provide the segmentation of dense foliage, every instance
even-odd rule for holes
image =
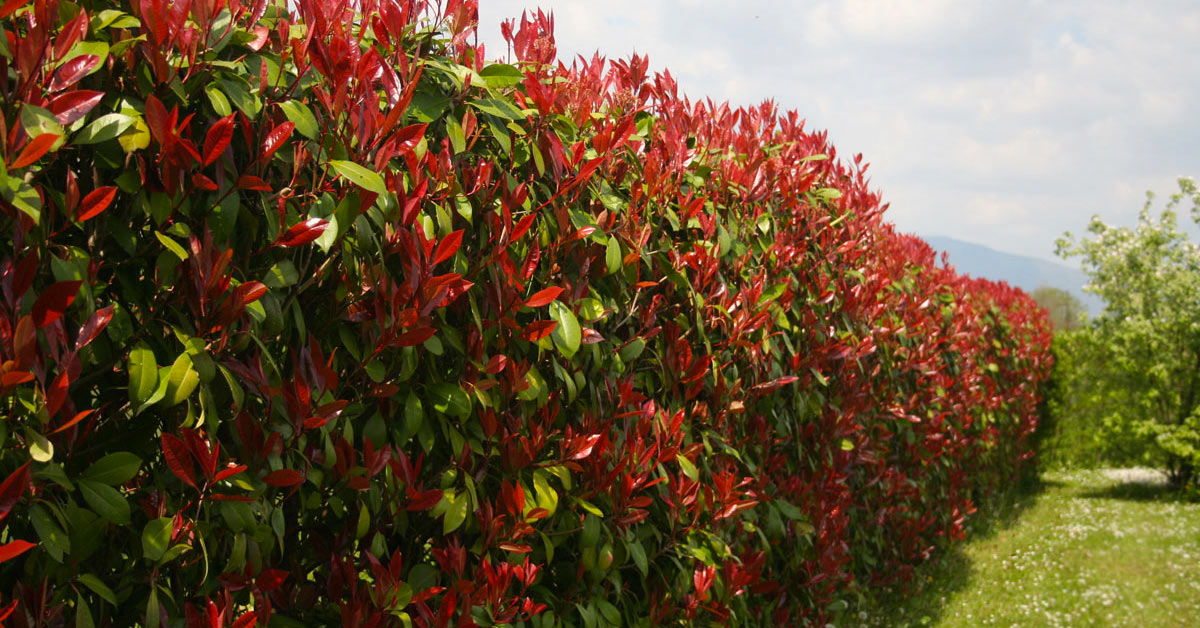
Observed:
[[[1200,221],[1200,192],[1192,180],[1180,179],[1180,191],[1171,196],[1161,214],[1152,215],[1153,195],[1149,195],[1135,228],[1110,225],[1095,217],[1088,226],[1089,237],[1074,239],[1068,233],[1058,244],[1063,257],[1080,256],[1092,290],[1105,299],[1106,309],[1081,330],[1065,335],[1059,342],[1065,359],[1060,362],[1062,431],[1063,446],[1082,462],[1150,464],[1166,470],[1175,484],[1184,485],[1191,479],[1200,460],[1200,302],[1200,250],[1179,227],[1175,209],[1186,200],[1192,204],[1193,219]]]
[[[175,0],[9,0],[0,4],[0,83],[4,169],[0,174],[0,399],[7,417],[0,425],[0,618],[13,626],[97,625],[598,626],[671,624],[788,625],[836,617],[861,587],[903,580],[916,562],[961,532],[978,499],[1028,466],[1039,384],[1049,365],[1046,314],[1020,291],[937,267],[930,247],[887,226],[858,157],[846,163],[793,113],[687,102],[667,74],[649,76],[645,59],[556,64],[551,21],[542,15],[504,25],[514,64],[492,63],[472,40],[477,10],[471,0],[297,0]]]

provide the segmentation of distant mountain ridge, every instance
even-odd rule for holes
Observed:
[[[1091,315],[1096,315],[1104,308],[1101,298],[1081,290],[1087,281],[1086,275],[1081,271],[1062,264],[999,251],[983,245],[941,236],[920,236],[940,253],[945,252],[951,265],[958,271],[972,276],[1004,281],[1031,293],[1039,287],[1046,285],[1064,290],[1076,296]]]

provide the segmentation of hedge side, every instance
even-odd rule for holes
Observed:
[[[842,161],[824,136],[769,104],[743,110],[681,98],[669,74],[648,75],[646,59],[556,61],[551,21],[541,14],[504,25],[514,62],[494,64],[473,40],[477,6],[470,0],[298,0],[194,0],[9,0],[0,4],[1,221],[0,283],[0,549],[0,619],[13,626],[298,626],[512,626],[785,625],[836,620],[864,587],[903,580],[914,564],[957,536],[976,502],[1027,467],[1038,395],[1049,365],[1047,320],[1029,297],[1005,285],[967,278],[936,264],[929,246],[884,224],[880,197],[868,189],[861,157]]]

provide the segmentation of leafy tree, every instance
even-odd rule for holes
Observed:
[[[1058,254],[1065,258],[1079,256],[1090,279],[1089,289],[1104,298],[1106,307],[1076,342],[1078,371],[1071,381],[1085,400],[1078,408],[1097,414],[1110,450],[1122,452],[1119,456],[1165,467],[1174,485],[1187,484],[1194,474],[1200,446],[1200,303],[1195,297],[1200,291],[1200,250],[1178,226],[1176,208],[1190,200],[1194,219],[1200,221],[1200,193],[1192,179],[1179,179],[1180,188],[1156,217],[1152,212],[1154,195],[1150,192],[1134,228],[1115,226],[1094,217],[1088,227],[1089,237],[1073,238],[1069,232],[1058,241]]]
[[[1081,303],[1075,296],[1064,290],[1047,285],[1043,285],[1033,291],[1031,295],[1038,304],[1049,312],[1051,324],[1055,331],[1068,331],[1081,328],[1080,320],[1085,311]]]

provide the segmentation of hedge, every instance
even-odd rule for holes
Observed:
[[[512,63],[496,63],[475,40],[476,4],[473,0],[297,0],[154,0],[8,0],[0,4],[0,211],[0,479],[0,620],[12,626],[509,626],[790,625],[838,620],[869,588],[903,582],[916,564],[961,534],[974,505],[1029,467],[1039,385],[1049,365],[1047,320],[1030,298],[1009,286],[956,275],[923,242],[888,226],[860,155],[846,161],[795,113],[686,100],[668,73],[650,75],[646,59],[557,61],[551,19],[540,13],[503,25]]]

